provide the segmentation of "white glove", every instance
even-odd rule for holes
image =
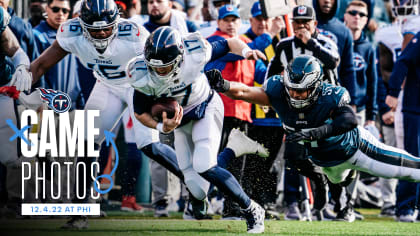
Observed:
[[[30,72],[29,71],[26,65],[20,64],[22,65],[18,65],[17,67],[10,83],[10,86],[15,86],[17,90],[22,91],[27,91],[31,89],[32,81],[32,73]]]

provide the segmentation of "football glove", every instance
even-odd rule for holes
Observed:
[[[22,65],[18,65],[16,69],[14,75],[13,73],[12,79],[10,83],[10,86],[15,86],[18,91],[27,91],[31,89],[32,83],[32,74],[33,73],[29,72],[29,68],[25,65],[21,64]]]
[[[296,132],[290,133],[286,135],[286,142],[291,142],[308,141],[312,141],[313,139],[310,133],[311,132],[305,131],[300,131]]]
[[[216,90],[215,91],[223,93],[229,91],[230,85],[229,81],[228,81],[224,79],[223,78],[220,71],[216,69],[211,69],[213,70],[206,71],[205,73],[208,79],[210,85],[212,89]]]

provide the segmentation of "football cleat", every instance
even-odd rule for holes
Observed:
[[[242,209],[241,211],[243,215],[246,220],[247,228],[247,232],[250,233],[262,233],[264,232],[264,228],[265,210],[257,203],[252,200],[251,199],[251,203],[248,209]]]
[[[355,213],[352,205],[348,205],[337,213],[336,219],[333,220],[338,221],[345,221],[350,223],[355,221],[356,219]]]
[[[207,214],[207,212],[208,204],[206,200],[199,200],[192,197],[190,197],[190,199],[187,204],[184,210],[183,219],[186,220],[199,220],[212,219],[212,217]]]
[[[302,220],[302,216],[299,209],[298,204],[297,202],[294,202],[287,207],[284,218],[286,220]]]
[[[267,149],[262,146],[262,145],[246,136],[245,134],[238,129],[232,129],[228,138],[228,142],[226,146],[228,148],[232,149],[235,154],[236,158],[237,157],[247,154],[255,154],[261,157],[265,158],[269,156],[269,153]]]
[[[121,209],[122,211],[137,212],[141,213],[144,211],[143,207],[142,207],[136,203],[136,199],[135,196],[123,196],[122,202],[121,205]]]

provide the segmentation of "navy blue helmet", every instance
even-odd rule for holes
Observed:
[[[108,46],[110,42],[115,36],[117,31],[119,16],[119,12],[117,6],[113,0],[83,0],[81,7],[81,11],[80,20],[84,35],[95,47],[95,48],[103,50]],[[90,32],[93,31],[104,30],[102,29],[112,28],[112,34],[108,37],[104,39],[98,39],[91,36]]]
[[[312,56],[307,55],[303,55],[295,58],[286,68],[284,75],[284,83],[287,96],[289,104],[294,108],[299,109],[304,109],[309,107],[316,102],[320,91],[321,80],[322,76],[322,70],[320,62],[316,58]],[[308,95],[306,99],[297,99],[290,97],[289,89],[297,91],[308,91]]]
[[[419,7],[419,1],[417,0],[391,0],[391,7],[394,17],[400,18],[404,18],[411,15],[418,15]]]
[[[180,34],[177,30],[167,26],[163,26],[153,31],[146,41],[145,48],[145,61],[147,65],[148,70],[151,74],[152,78],[162,82],[166,82],[174,80],[179,73],[181,64],[183,60],[184,48]]]

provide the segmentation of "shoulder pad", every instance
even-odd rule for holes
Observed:
[[[133,41],[131,42],[141,41],[145,41],[149,35],[149,33],[144,27],[140,26],[139,26],[133,21],[127,20],[122,18],[118,24],[118,28],[117,37],[122,40]]]
[[[341,88],[345,91],[342,94],[342,95],[339,101],[338,106],[344,106],[350,104],[351,99],[349,94],[347,90],[345,88]]]
[[[210,45],[199,32],[195,32],[193,33],[185,34],[182,40],[185,50],[185,54],[192,57],[193,62],[197,64],[202,65],[206,63],[210,60],[211,56],[211,47]]]
[[[264,90],[269,96],[273,96],[278,97],[281,93],[282,88],[283,90],[283,77],[279,75],[276,75],[272,76],[266,80],[264,82],[262,86]]]
[[[73,18],[60,25],[59,29],[57,31],[57,39],[60,38],[67,38],[76,37],[84,34],[80,23],[79,18]]]
[[[129,82],[131,83],[133,87],[137,89],[138,88],[146,86],[148,83],[147,74],[147,67],[144,59],[144,55],[139,56],[135,57],[128,62],[126,69],[126,74],[127,74],[129,78]]]
[[[329,97],[326,99],[332,99],[338,106],[342,106],[347,105],[350,103],[350,96],[348,92],[344,87],[331,85],[332,84],[325,84],[325,82],[322,86],[322,96],[325,97]]]

